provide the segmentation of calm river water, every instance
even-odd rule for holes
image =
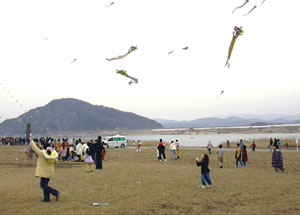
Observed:
[[[277,138],[281,139],[288,138],[296,138],[300,139],[300,133],[266,133],[264,134],[204,134],[188,135],[184,134],[180,135],[161,135],[153,134],[147,135],[147,134],[125,135],[129,141],[135,140],[148,141],[152,140],[155,141],[159,141],[160,138],[163,139],[163,142],[168,143],[177,139],[182,146],[199,147],[206,147],[209,140],[213,143],[213,146],[217,146],[221,143],[225,142],[228,140],[232,143],[236,143],[241,139],[246,140],[270,138]]]

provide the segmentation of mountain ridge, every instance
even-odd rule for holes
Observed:
[[[26,123],[31,123],[32,131],[34,134],[47,135],[51,135],[68,132],[86,132],[100,130],[132,130],[147,129],[162,128],[162,125],[151,119],[129,112],[125,112],[112,108],[99,105],[93,105],[87,102],[71,98],[65,98],[61,99],[56,99],[43,106],[32,109],[16,118],[3,121],[0,125],[0,135],[24,135]]]
[[[182,128],[205,127],[218,127],[241,126],[252,126],[263,125],[286,124],[296,124],[300,123],[300,116],[299,114],[294,116],[289,116],[289,118],[287,119],[282,117],[280,118],[275,118],[271,120],[269,120],[258,118],[260,116],[254,116],[257,118],[246,118],[234,116],[230,116],[225,118],[215,117],[206,117],[194,120],[186,121],[185,120],[181,121],[172,120],[160,119],[155,119],[155,122],[156,121],[163,125],[164,128]]]

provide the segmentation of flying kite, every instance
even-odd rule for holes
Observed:
[[[253,6],[253,8],[247,13],[243,15],[245,16],[249,14],[256,8],[257,8],[257,6]]]
[[[107,58],[105,59],[109,61],[121,59],[125,57],[132,52],[136,50],[137,50],[137,46],[131,46],[127,53],[123,55],[117,56],[119,57],[115,57],[108,59],[110,58]]]
[[[135,78],[131,76],[129,76],[125,70],[116,70],[116,73],[120,74],[127,77],[131,79],[131,81],[127,84],[131,85],[133,83],[138,83],[138,79]]]
[[[243,33],[242,27],[239,27],[235,26],[234,28],[233,37],[229,48],[227,62],[226,60],[225,68],[228,64],[228,69],[230,66],[230,59],[233,48],[236,40],[238,36],[242,35]]]
[[[232,13],[236,12],[234,11],[241,8],[245,6],[249,1],[250,0],[245,0],[244,4],[235,8]]]
[[[114,3],[115,2],[111,2],[109,5],[105,5],[105,7],[109,7],[113,5]]]
[[[188,46],[187,46],[181,49],[185,50],[188,50]]]
[[[70,64],[72,64],[76,62],[77,61],[76,57]]]
[[[220,93],[219,97],[218,95],[217,98],[219,98],[224,92],[224,91],[223,89]]]
[[[263,0],[261,4],[260,3],[260,7],[265,1],[266,0]]]
[[[170,54],[174,52],[174,50],[173,50],[169,52],[167,53]]]

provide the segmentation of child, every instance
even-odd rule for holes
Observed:
[[[136,153],[137,152],[141,152],[142,146],[142,141],[141,143],[139,139],[138,142]]]
[[[211,142],[212,141],[209,141],[207,147],[209,154],[211,154],[213,146]]]
[[[212,184],[210,177],[210,171],[208,167],[209,165],[209,158],[207,154],[203,154],[200,162],[197,157],[196,160],[196,164],[198,167],[201,166],[201,176],[202,186],[200,187],[205,188],[206,188],[206,181],[209,184],[207,185],[209,188]]]
[[[218,156],[218,160],[220,169],[221,168],[223,168],[223,160],[224,152],[222,148],[222,147],[221,143],[219,146],[219,151],[218,149],[216,153]]]
[[[177,159],[180,159],[181,155],[181,151],[179,142],[177,141],[179,140],[176,140],[176,144],[177,150],[176,148]]]
[[[248,157],[246,147],[246,145],[243,145],[242,154],[242,158],[243,166],[246,168],[248,165]]]
[[[278,173],[278,169],[279,169],[283,172],[284,172],[283,163],[282,153],[281,152],[278,145],[273,146],[275,147],[275,148],[272,155],[272,167],[274,167],[275,171],[275,173]]]
[[[176,160],[177,158],[176,151],[177,147],[176,149],[176,145],[173,140],[172,142],[171,140],[171,143],[169,149],[171,152],[171,154],[172,160]]]
[[[240,145],[238,142],[236,149],[235,157],[236,161],[236,168],[238,168],[238,164],[239,162],[242,167],[243,167],[243,165],[241,159],[242,156],[241,151]]]
[[[93,172],[92,168],[93,160],[91,155],[92,155],[90,148],[88,148],[87,147],[85,156],[86,170],[88,172]]]
[[[255,142],[253,142],[252,145],[252,151],[255,152],[256,146]]]

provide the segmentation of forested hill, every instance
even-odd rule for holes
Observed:
[[[0,136],[15,135],[24,135],[26,127],[26,123],[31,123],[32,131],[33,134],[51,135],[52,134],[60,134],[68,132],[85,132],[101,130],[117,130],[115,129],[126,130],[147,129],[162,128],[162,125],[153,120],[137,115],[133,113],[120,111],[109,107],[93,105],[89,103],[80,100],[70,98],[54,100],[42,107],[35,108],[20,116],[14,119],[6,120],[0,124]]]

